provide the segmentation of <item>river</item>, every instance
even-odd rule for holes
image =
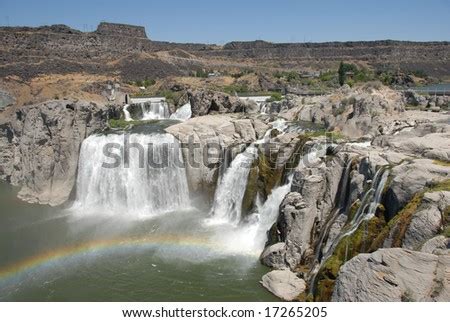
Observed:
[[[17,190],[4,183],[0,184],[0,301],[271,301],[277,299],[260,285],[259,280],[269,270],[258,263],[258,252],[240,247],[246,231],[237,232],[235,227],[217,227],[203,224],[207,215],[195,209],[174,212],[148,218],[128,216],[83,216],[71,210],[24,203],[16,197]]]

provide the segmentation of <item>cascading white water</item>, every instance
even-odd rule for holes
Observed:
[[[123,108],[124,115],[125,119],[125,121],[132,121],[132,119],[129,111],[128,110],[129,104],[126,104]]]
[[[243,152],[235,158],[226,172],[222,182],[219,182],[214,201],[213,217],[207,220],[207,223],[222,224],[227,224],[231,223],[236,226],[233,231],[229,232],[225,235],[219,230],[216,238],[220,243],[226,245],[231,250],[240,250],[260,254],[263,249],[267,239],[267,232],[276,220],[280,206],[284,198],[291,190],[293,178],[293,174],[289,175],[287,182],[284,185],[274,188],[264,203],[257,202],[257,211],[245,217],[245,221],[238,226],[237,225],[241,219],[241,213],[242,199],[245,189],[247,183],[248,171],[242,176],[238,175],[238,171],[245,171],[237,165],[244,163],[251,162],[255,159],[246,157]],[[316,144],[311,149],[300,161],[298,165],[299,168],[313,165],[319,162],[321,157],[326,153],[326,144]],[[233,190],[232,181],[239,181],[238,190]],[[265,139],[259,139],[255,144],[263,143]]]
[[[389,171],[382,167],[377,171],[377,172],[373,181],[372,187],[366,194],[368,198],[363,198],[363,203],[362,203],[350,224],[351,226],[349,230],[344,233],[344,237],[350,235],[358,228],[362,221],[371,219],[374,216],[382,195],[383,190],[389,175]],[[364,200],[371,200],[366,202]]]
[[[251,144],[241,153],[237,155],[231,163],[230,167],[226,170],[224,175],[217,188],[215,194],[213,207],[211,211],[212,215],[209,221],[213,223],[223,223],[238,224],[241,219],[241,210],[243,197],[246,189],[248,177],[253,162],[257,156],[257,148],[255,144]]]
[[[262,251],[266,242],[267,237],[266,233],[274,223],[278,216],[280,206],[285,197],[291,190],[293,176],[290,175],[287,183],[272,190],[272,191],[263,204],[258,206],[257,220],[254,225],[257,227],[256,234],[254,238],[253,247],[256,250]]]
[[[140,103],[140,104],[142,111],[143,116],[142,120],[146,120],[163,119],[168,118],[170,113],[169,112],[167,102],[163,101],[156,102],[150,101],[152,102],[146,102]]]
[[[281,118],[279,118],[274,121],[270,123],[274,129],[276,129],[281,132],[284,133],[288,126],[286,123],[286,120]]]
[[[190,118],[191,118],[192,112],[190,103],[186,103],[175,111],[170,117],[170,119],[186,120]]]
[[[81,148],[76,190],[77,188],[76,200],[73,207],[80,213],[97,213],[133,216],[149,216],[168,212],[189,206],[189,194],[187,181],[179,144],[175,138],[168,134],[155,134],[151,135],[133,134],[126,135],[122,134],[111,134],[109,135],[97,135],[91,136],[84,140]],[[115,160],[110,153],[115,153],[116,161],[120,160],[116,166],[105,167],[106,163],[111,165]],[[109,146],[109,155],[103,151]]]

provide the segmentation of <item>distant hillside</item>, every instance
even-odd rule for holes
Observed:
[[[262,41],[244,42],[232,42],[222,46],[199,44],[184,44],[154,41],[149,39],[143,27],[120,24],[101,23],[95,32],[82,32],[63,25],[56,25],[33,28],[27,27],[0,27],[0,77],[16,75],[26,80],[40,74],[83,73],[120,76],[124,79],[152,78],[187,75],[194,70],[205,67],[230,68],[297,68],[323,69],[335,67],[341,60],[350,61],[378,69],[399,69],[405,71],[422,71],[431,76],[446,77],[450,75],[450,42],[414,42],[392,41],[308,43],[271,43]]]

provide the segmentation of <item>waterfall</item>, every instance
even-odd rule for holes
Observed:
[[[238,224],[241,219],[241,210],[243,198],[246,189],[249,173],[254,160],[257,158],[257,148],[254,144],[250,144],[244,151],[237,155],[226,170],[216,189],[214,199],[214,203],[212,208],[210,221],[216,223],[225,223]]]
[[[112,134],[108,135],[93,135],[83,141],[80,153],[79,166],[76,187],[76,199],[73,207],[83,214],[90,213],[101,213],[123,215],[149,216],[168,212],[189,206],[189,194],[187,181],[178,141],[172,136],[168,134],[155,134],[151,135],[135,134]],[[114,160],[120,164],[111,166]]]
[[[281,204],[286,196],[291,190],[294,175],[292,172],[288,177],[286,183],[273,189],[267,198],[264,203],[257,202],[257,212],[250,215],[250,225],[254,228],[247,233],[254,232],[251,249],[260,252],[263,250],[267,239],[267,232],[276,221]],[[301,169],[316,163],[321,159],[318,158],[326,154],[326,145],[322,144],[315,144],[310,150],[299,162],[296,169]]]
[[[186,103],[175,111],[170,117],[170,119],[186,120],[190,118],[191,118],[192,112],[190,103]]]
[[[291,189],[292,183],[293,175],[290,175],[287,183],[272,190],[272,191],[263,204],[257,207],[258,213],[253,215],[256,215],[258,219],[256,223],[257,227],[257,233],[255,237],[254,248],[260,251],[262,251],[266,242],[267,237],[266,233],[276,221],[279,213],[279,209],[282,202]]]
[[[141,106],[143,116],[142,120],[164,119],[169,117],[169,112],[167,103],[165,101],[161,100],[162,101],[153,101],[140,103],[140,108]]]

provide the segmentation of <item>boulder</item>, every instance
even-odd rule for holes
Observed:
[[[260,258],[261,263],[269,267],[277,269],[285,269],[287,266],[285,260],[286,249],[286,245],[283,241],[278,243],[274,244],[267,247],[265,249],[261,255]]]
[[[450,255],[436,255],[396,248],[390,249],[380,249],[370,254],[359,254],[344,264],[340,269],[332,296],[333,301],[363,302],[414,301],[450,301],[450,291],[448,267],[450,267]]]
[[[265,288],[278,297],[284,300],[289,301],[295,300],[299,295],[305,291],[306,285],[305,281],[299,278],[292,272],[288,270],[275,270],[263,275],[261,283]]]

